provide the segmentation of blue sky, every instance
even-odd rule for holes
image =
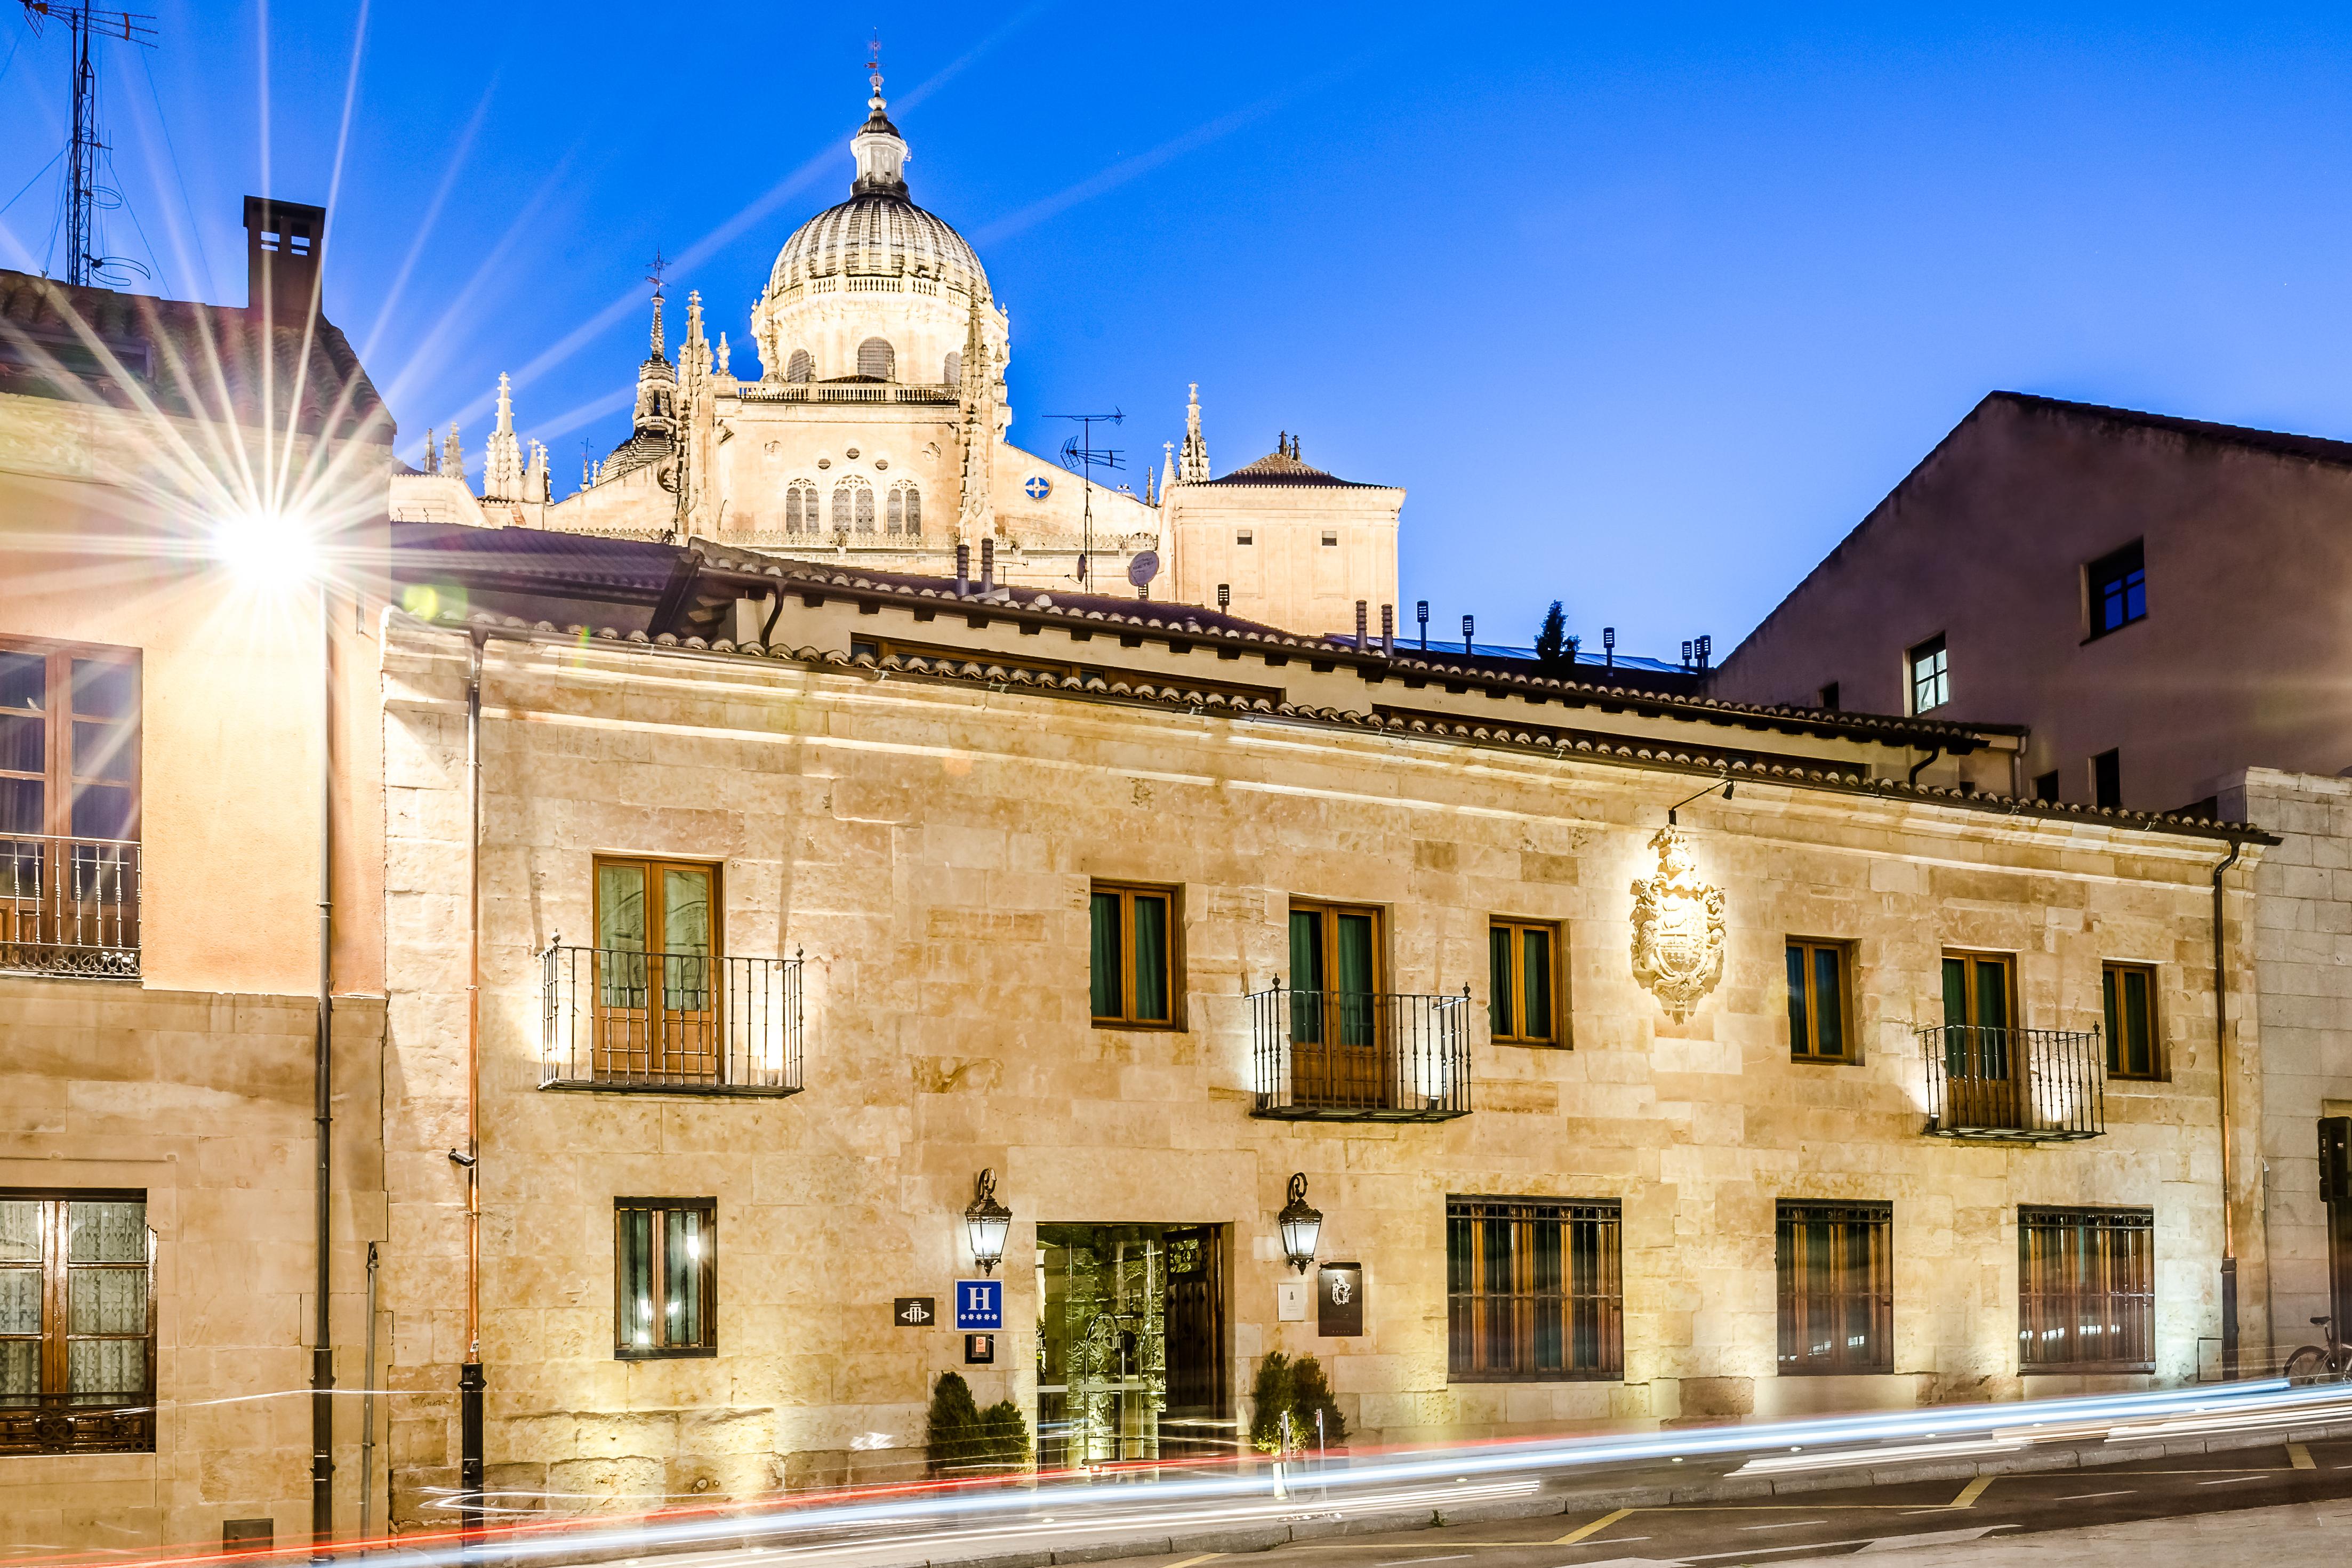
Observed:
[[[1589,638],[1612,622],[1628,651],[1666,653],[1702,632],[1724,653],[1989,389],[2008,388],[2313,434],[2352,435],[2352,16],[2243,8],[1924,8],[1496,7],[1473,20],[1445,7],[872,4],[864,11],[719,3],[672,8],[520,0],[471,7],[156,0],[160,48],[104,51],[105,109],[128,212],[109,220],[110,250],[157,264],[163,293],[241,302],[240,197],[249,190],[333,204],[327,303],[388,393],[412,457],[427,426],[462,421],[476,455],[498,372],[516,372],[519,423],[553,449],[560,493],[575,482],[583,436],[601,453],[626,434],[626,393],[644,338],[643,266],[658,246],[737,340],[776,249],[799,221],[846,193],[868,28],[878,26],[915,197],[973,239],[1013,320],[1013,440],[1050,451],[1045,411],[1124,408],[1120,445],[1155,462],[1197,380],[1221,471],[1300,431],[1306,458],[1347,476],[1406,486],[1403,597],[1432,600],[1433,622],[1524,642],[1551,597]],[[0,51],[0,265],[38,267],[47,250],[64,123],[64,30],[35,39],[11,6]]]

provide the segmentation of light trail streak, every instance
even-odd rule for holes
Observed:
[[[1551,1471],[1568,1477],[1610,1466],[1754,1454],[1758,1471],[1796,1447],[1785,1464],[1885,1463],[2059,1442],[2132,1441],[2168,1432],[2212,1432],[2352,1418],[2352,1400],[2341,1387],[2293,1388],[2271,1383],[1890,1412],[1615,1437],[1505,1440],[1451,1448],[1352,1454],[1346,1469],[1198,1473],[1135,1467],[1098,1475],[1044,1475],[1033,1485],[934,1481],[802,1497],[495,1527],[472,1544],[452,1531],[335,1546],[337,1556],[361,1550],[392,1568],[452,1568],[486,1549],[512,1563],[583,1562],[661,1552],[671,1565],[757,1551],[762,1560],[813,1564],[923,1562],[949,1541],[959,1558],[1014,1550],[1024,1541],[1046,1550],[1130,1544],[1135,1552],[1162,1551],[1174,1532],[1410,1514],[1534,1496]],[[151,1558],[137,1568],[221,1561],[215,1550]],[[543,1496],[494,1493],[501,1509]],[[308,1545],[275,1554],[289,1559],[311,1553]]]

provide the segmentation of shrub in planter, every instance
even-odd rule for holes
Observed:
[[[1286,1353],[1273,1352],[1261,1361],[1253,1391],[1254,1414],[1249,1433],[1253,1447],[1262,1453],[1276,1453],[1281,1448],[1283,1414],[1289,1414],[1293,1444],[1306,1446],[1315,1442],[1317,1412],[1322,1413],[1324,1442],[1334,1447],[1344,1442],[1347,1429],[1318,1360],[1311,1354],[1292,1361]]]

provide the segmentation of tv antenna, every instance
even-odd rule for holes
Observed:
[[[1048,414],[1044,417],[1070,421],[1080,424],[1079,433],[1067,438],[1060,448],[1059,458],[1063,465],[1077,475],[1082,480],[1082,544],[1076,576],[1082,586],[1090,588],[1091,528],[1091,469],[1117,470],[1124,466],[1121,451],[1097,447],[1092,444],[1092,427],[1097,423],[1121,424],[1124,419],[1123,412],[1116,410],[1108,413]]]
[[[152,47],[157,35],[152,15],[95,9],[85,0],[21,0],[31,32],[39,37],[47,19],[62,18],[68,27],[71,61],[71,131],[65,185],[64,228],[68,249],[65,281],[75,286],[117,287],[131,273],[147,276],[147,269],[131,259],[97,255],[96,214],[122,206],[121,192],[99,183],[101,157],[111,149],[101,140],[97,120],[97,84],[89,49],[93,36]]]

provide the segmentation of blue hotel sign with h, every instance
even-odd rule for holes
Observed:
[[[1001,1331],[1003,1327],[1003,1281],[992,1279],[958,1281],[954,1288],[955,1328],[960,1331]]]

